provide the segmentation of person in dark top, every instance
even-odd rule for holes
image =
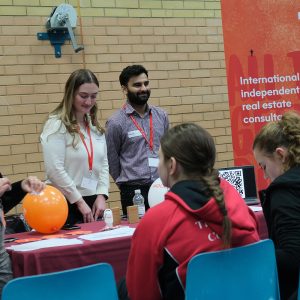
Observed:
[[[159,154],[159,161],[158,172],[164,186],[171,187],[163,202],[149,209],[141,220],[133,236],[128,262],[126,278],[126,287],[123,281],[119,286],[119,293],[120,299],[142,300],[183,300],[185,296],[186,274],[188,262],[196,254],[249,244],[259,241],[256,220],[254,214],[248,207],[234,187],[226,181],[219,178],[218,170],[214,168],[216,153],[215,145],[212,137],[206,130],[196,124],[186,123],[175,126],[162,136]]]
[[[0,210],[0,270],[0,299],[3,287],[8,281],[12,279],[12,272],[10,259],[8,254],[5,249],[4,244],[4,239],[5,223],[4,214],[22,201],[27,192],[41,192],[46,185],[35,176],[30,176],[22,181],[19,181],[12,184],[8,178],[0,178],[0,197],[1,201]]]
[[[27,192],[35,191],[40,192],[46,185],[35,176],[30,176],[23,180],[12,183],[7,177],[3,178],[0,172],[0,196],[3,210],[4,214],[11,210],[14,207],[22,201]]]
[[[255,158],[259,165],[263,170],[266,178],[270,180],[271,182],[267,189],[260,192],[260,196],[264,214],[268,228],[269,236],[273,241],[275,246],[280,290],[281,300],[292,299],[296,299],[298,286],[300,261],[300,116],[295,112],[288,112],[283,115],[281,120],[269,123],[263,127],[256,137],[253,144],[253,149]]]

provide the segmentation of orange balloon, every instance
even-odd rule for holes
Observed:
[[[68,215],[68,207],[67,202],[63,194],[57,189],[52,186],[46,185],[45,189],[41,193],[37,194],[29,193],[24,197],[23,202],[23,211],[24,217],[30,227],[41,233],[53,233],[59,231],[63,225],[64,225]]]

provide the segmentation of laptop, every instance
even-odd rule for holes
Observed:
[[[257,192],[255,176],[254,167],[255,166],[249,165],[247,166],[240,166],[224,168],[219,168],[219,175],[233,185],[240,194],[245,201],[247,205],[252,205],[259,204],[260,202],[257,197]]]

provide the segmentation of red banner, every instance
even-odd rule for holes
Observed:
[[[226,67],[227,72],[228,90],[234,157],[235,166],[248,165],[255,165],[252,149],[252,144],[256,134],[266,122],[279,120],[284,112],[288,110],[295,110],[300,111],[300,0],[221,0]],[[263,173],[256,168],[257,185],[260,190],[268,185],[263,176]]]

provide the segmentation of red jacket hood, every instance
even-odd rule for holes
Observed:
[[[258,235],[256,231],[258,226],[253,212],[247,205],[233,186],[225,180],[221,179],[220,185],[223,191],[227,212],[232,224],[232,247],[237,243],[240,243],[242,239],[252,236],[250,242],[252,242],[253,234],[255,235],[255,238],[259,239]],[[192,208],[179,196],[171,191],[169,191],[165,196],[166,201],[170,200],[177,203],[183,209],[196,216],[203,221],[209,226],[218,234],[221,236],[223,231],[222,227],[223,225],[223,216],[214,198],[210,198],[201,208],[197,209]],[[191,191],[195,197],[195,190]]]

